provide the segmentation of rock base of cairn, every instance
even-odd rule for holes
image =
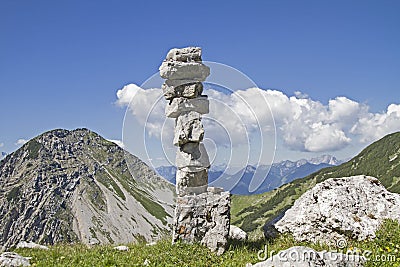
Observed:
[[[182,197],[178,197],[175,212],[173,232],[173,242],[182,241],[192,243],[198,242],[206,246],[212,251],[220,255],[224,252],[229,234],[230,216],[230,193],[222,190],[218,191],[209,189],[207,192],[196,195],[187,195]]]

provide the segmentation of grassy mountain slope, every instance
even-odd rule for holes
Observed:
[[[305,192],[310,189],[316,184],[329,178],[350,176],[362,174],[377,177],[388,190],[393,192],[400,193],[400,131],[386,136],[370,145],[359,154],[351,160],[338,166],[326,168],[308,176],[284,185],[277,189],[260,195],[244,196],[232,196],[231,223],[240,227],[244,230],[251,233],[251,237],[262,237],[262,226],[267,222],[293,205],[294,201],[298,198]]]

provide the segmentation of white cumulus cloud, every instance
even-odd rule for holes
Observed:
[[[4,146],[4,143],[0,143],[0,148]]]
[[[130,84],[125,86],[121,89],[117,91],[117,104],[121,106],[127,106],[132,115],[136,118],[141,125],[145,125],[150,135],[160,137],[161,130],[165,117],[164,113],[165,107],[165,102],[162,98],[162,90],[157,88],[149,89],[143,89],[138,86],[134,84]],[[173,127],[173,124],[170,126]]]
[[[217,145],[242,145],[248,143],[248,136],[253,134],[260,126],[263,133],[272,133],[275,126],[278,138],[291,150],[311,152],[326,152],[339,150],[345,147],[351,142],[370,142],[378,139],[389,133],[400,130],[400,105],[394,104],[389,105],[386,112],[380,113],[369,113],[369,107],[365,104],[359,103],[343,96],[339,96],[332,99],[326,105],[300,92],[296,92],[294,96],[288,96],[277,90],[265,90],[258,88],[251,88],[244,90],[237,90],[228,95],[214,89],[207,89],[206,93],[210,101],[210,114],[204,116],[203,122],[207,134]],[[157,88],[145,90],[134,84],[129,84],[117,92],[117,103],[121,106],[127,106],[132,115],[143,125],[152,136],[160,137],[162,127],[167,134],[173,134],[173,120],[165,118],[164,111],[166,103],[162,96],[162,90]]]
[[[360,142],[371,142],[376,140],[387,134],[398,131],[400,130],[400,105],[394,104],[390,104],[388,107],[386,112],[380,113],[364,113],[360,118],[357,123],[354,124],[350,131],[351,133],[356,134],[361,136]]]
[[[28,140],[24,139],[18,139],[15,143],[15,145],[20,146],[21,146],[28,142]]]

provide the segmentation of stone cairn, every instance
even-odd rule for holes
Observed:
[[[210,68],[202,63],[201,48],[197,47],[189,47],[180,49],[171,49],[160,67],[160,76],[166,80],[162,86],[165,99],[169,101],[165,111],[167,117],[175,119],[174,145],[178,147],[176,157],[176,191],[178,196],[175,211],[173,230],[173,242],[180,240],[191,243],[198,242],[205,245],[220,255],[224,252],[229,232],[230,214],[230,193],[218,188],[208,187],[208,169],[210,165],[209,158],[203,143],[204,129],[201,122],[203,114],[209,113],[209,102],[206,95],[202,95],[203,87],[202,83],[210,74]]]

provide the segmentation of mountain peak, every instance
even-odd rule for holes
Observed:
[[[335,166],[340,164],[343,162],[334,157],[335,156],[325,154],[314,158],[308,159],[301,159],[296,161],[284,160],[280,162],[272,164],[276,166],[279,165],[282,167],[293,168],[294,166],[299,167],[308,163],[316,165],[323,164],[333,165]]]
[[[74,130],[56,129],[44,133],[30,140],[19,149],[0,162],[0,229],[0,245],[10,246],[22,240],[49,244],[78,241],[88,244],[107,243],[128,243],[142,237],[149,241],[156,239],[165,231],[169,230],[167,224],[171,219],[174,188],[162,179],[142,161],[96,133],[84,128]],[[147,182],[141,184],[135,177]]]
[[[316,165],[323,163],[331,165],[336,165],[334,166],[341,164],[342,162],[340,161],[335,157],[331,155],[328,155],[324,154],[326,155],[321,155],[321,156],[310,159],[308,162]]]

